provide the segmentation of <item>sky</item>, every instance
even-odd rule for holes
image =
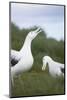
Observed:
[[[54,39],[60,40],[62,40],[60,39],[64,40],[64,6],[61,6],[57,5],[59,6],[53,5],[43,5],[31,4],[15,3],[11,3],[11,21],[16,24],[19,28],[27,28],[35,26],[40,26],[46,33],[47,37],[56,38]]]

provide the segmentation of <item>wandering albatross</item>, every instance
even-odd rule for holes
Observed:
[[[34,59],[32,55],[31,48],[31,44],[32,40],[38,35],[39,32],[40,34],[41,30],[39,27],[37,30],[29,32],[27,36],[26,37],[24,44],[20,51],[11,50],[11,66],[12,64],[11,71],[11,76],[12,82],[13,84],[13,79],[14,75],[18,74],[19,76],[20,74],[21,73],[27,71],[30,69],[31,69],[32,65],[33,65]]]
[[[60,62],[55,62],[52,58],[48,56],[44,56],[43,59],[43,63],[42,70],[44,71],[46,67],[47,63],[48,65],[50,75],[54,77],[58,76],[62,76],[60,75],[64,76],[64,64],[58,63]]]

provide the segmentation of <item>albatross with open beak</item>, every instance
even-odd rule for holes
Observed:
[[[34,38],[41,32],[41,30],[39,27],[37,30],[29,32],[27,36],[26,37],[24,44],[20,51],[12,50],[11,51],[11,66],[12,64],[11,70],[11,74],[12,82],[13,84],[13,79],[14,75],[18,75],[16,74],[20,75],[20,73],[22,73],[31,69],[32,65],[33,65],[34,59],[32,55],[31,48],[31,43]]]

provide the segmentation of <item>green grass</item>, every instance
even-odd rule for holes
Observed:
[[[20,79],[18,77],[14,77],[14,86],[12,88],[11,93],[12,97],[27,96],[35,96],[38,95],[36,96],[43,95],[53,95],[60,94],[64,94],[64,79],[62,77],[58,78],[54,78],[49,75],[48,73],[42,72],[36,72],[30,71],[32,72],[28,72],[21,74]]]
[[[51,56],[54,60],[59,62],[64,63],[64,41],[60,40],[62,41],[58,41],[56,40],[51,38],[47,38],[46,34],[43,30],[32,42],[32,52],[34,59],[34,63],[31,70],[27,72],[21,74],[20,81],[18,77],[14,77],[14,86],[15,87],[11,86],[11,95],[12,97],[23,96],[28,96],[43,95],[51,95],[60,94],[64,94],[65,90],[64,89],[64,78],[60,77],[61,78],[56,78],[56,79],[50,76],[48,71],[48,67],[45,71],[46,72],[42,72],[42,60],[43,56],[47,55]],[[28,32],[37,28],[38,27],[35,27],[27,29],[20,29],[16,26],[13,24],[11,24],[11,48],[16,50],[20,50],[24,42],[26,36]]]

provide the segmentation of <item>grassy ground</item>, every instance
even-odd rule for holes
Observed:
[[[11,90],[12,97],[27,96],[32,96],[47,95],[53,95],[60,94],[64,94],[64,79],[62,77],[58,78],[56,78],[56,79],[51,77],[48,73],[40,72],[28,72],[21,74],[20,79],[18,77],[14,77],[14,86],[12,86],[12,92]]]
[[[21,74],[20,79],[18,78],[20,77],[14,77],[14,86],[11,86],[11,97],[26,96],[30,96],[43,95],[64,94],[65,90],[64,89],[64,78],[60,77],[61,78],[56,78],[56,79],[51,77],[48,72],[48,67],[45,72],[42,72],[42,60],[43,56],[47,55],[51,56],[54,60],[59,62],[64,63],[64,41],[60,40],[62,41],[58,41],[56,40],[51,38],[47,38],[47,37],[44,31],[42,31],[32,42],[32,52],[34,59],[34,63],[31,70],[27,72]],[[21,29],[21,30],[13,24],[12,23],[11,29],[12,27],[11,32],[11,48],[16,50],[20,50],[20,49],[22,46],[24,42],[26,36],[28,32],[35,29],[36,27],[29,29]]]

